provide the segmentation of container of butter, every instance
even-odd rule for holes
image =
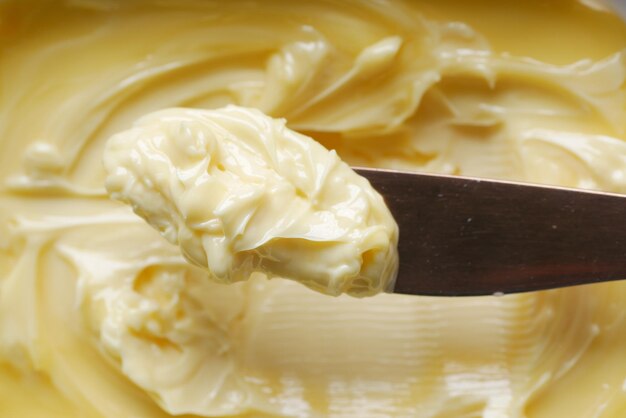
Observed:
[[[151,227],[136,213],[142,206],[128,198],[134,209],[110,198],[104,185],[110,170],[103,161],[109,138],[128,130],[145,115],[176,107],[181,113],[240,107],[266,115],[254,121],[278,120],[282,127],[312,138],[330,166],[368,166],[537,182],[626,193],[626,25],[617,14],[594,0],[472,0],[346,0],[258,1],[163,0],[0,0],[0,418],[205,417],[417,417],[430,418],[461,417],[623,417],[626,412],[626,284],[618,282],[502,297],[436,298],[374,293],[384,288],[377,274],[364,274],[355,288],[368,290],[356,299],[346,287],[318,279],[330,266],[361,272],[361,266],[393,266],[393,252],[382,252],[390,263],[378,264],[372,249],[397,239],[391,220],[373,242],[350,235],[356,267],[330,251],[342,239],[331,215],[343,214],[360,226],[383,212],[365,186],[349,179],[323,191],[346,206],[322,205],[314,214],[324,227],[305,231],[294,217],[274,215],[302,211],[287,198],[264,212],[240,212],[245,203],[262,197],[242,183],[218,227],[209,219],[194,219],[199,202],[162,198],[162,187],[147,195]],[[227,224],[230,236],[246,241],[244,223],[275,224],[285,219],[280,231],[296,231],[308,241],[272,249],[274,267],[300,282],[253,272],[229,284],[212,281],[203,267],[220,265],[232,248],[215,231]],[[186,190],[197,179],[203,131],[181,124],[173,135],[188,140],[169,155],[173,164],[149,181]],[[309,153],[269,153],[282,168],[292,164],[309,167],[323,179],[326,167]],[[237,160],[223,159],[223,167],[240,167],[253,178],[261,169],[249,162],[260,149],[252,147]],[[121,156],[125,169],[143,169],[140,145]],[[187,225],[191,245],[181,251],[168,226]],[[138,179],[127,176],[118,191],[130,191]],[[193,251],[208,242],[223,253]],[[167,136],[155,133],[151,140],[167,147]],[[321,249],[319,258],[310,258],[308,248]],[[224,221],[231,213],[241,217],[231,223]],[[271,242],[261,232],[254,242]],[[360,252],[362,242],[377,243]]]

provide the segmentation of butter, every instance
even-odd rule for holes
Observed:
[[[254,109],[287,121],[286,128],[314,138],[348,164],[511,179],[591,188],[624,193],[626,24],[594,2],[488,0],[392,1],[239,1],[7,0],[0,3],[0,417],[160,418],[169,416],[302,417],[487,417],[623,417],[625,408],[626,284],[619,282],[504,297],[442,299],[383,294],[369,298],[329,297],[292,281],[254,275],[247,281],[225,285],[207,279],[204,269],[190,264],[179,249],[125,205],[110,199],[105,188],[107,172],[102,163],[108,139],[150,113],[171,108],[221,109],[229,104]]]
[[[334,296],[344,293],[360,296],[373,295],[392,288],[398,266],[398,228],[382,197],[361,177],[340,160],[334,151],[328,151],[312,139],[286,128],[284,121],[271,119],[257,110],[230,106],[219,110],[169,109],[145,116],[135,123],[133,128],[113,136],[108,142],[104,155],[104,164],[109,174],[106,181],[107,191],[115,198],[131,205],[133,210],[171,242],[180,246],[183,255],[194,264],[207,268],[210,277],[225,283],[247,280],[255,273],[298,281],[315,290]]]

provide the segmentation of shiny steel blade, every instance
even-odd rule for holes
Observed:
[[[400,228],[399,254],[400,266],[394,292],[415,295],[462,296],[517,293],[597,282],[626,279],[626,196],[615,194],[472,178],[356,168],[384,197]]]

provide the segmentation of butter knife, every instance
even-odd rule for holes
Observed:
[[[483,179],[374,169],[356,168],[356,172],[365,177],[384,197],[400,228],[399,250],[400,266],[393,293],[439,296],[459,296],[496,295],[540,290],[607,281],[626,279],[626,195]]]

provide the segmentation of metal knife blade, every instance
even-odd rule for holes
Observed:
[[[609,193],[483,179],[375,169],[355,168],[356,172],[367,178],[384,197],[400,228],[399,252],[400,264],[394,292],[413,295],[466,296],[517,293],[606,281],[626,279],[626,196]]]

